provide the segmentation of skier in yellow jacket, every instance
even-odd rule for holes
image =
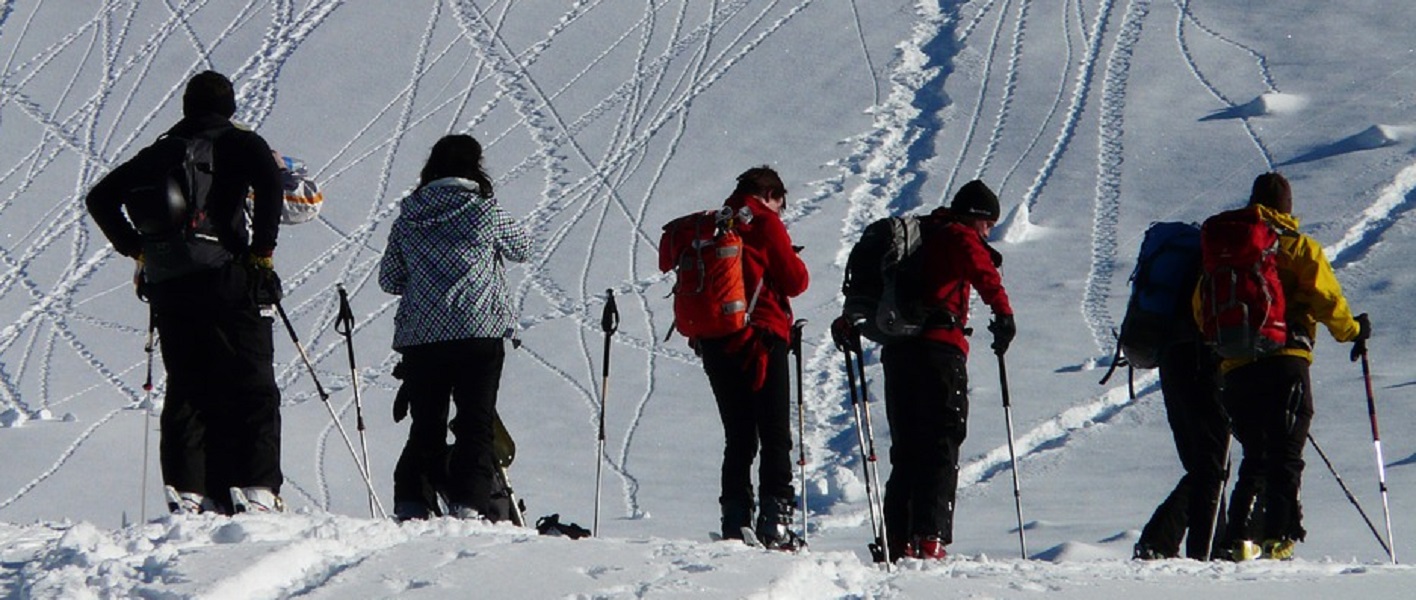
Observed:
[[[1225,382],[1221,401],[1232,419],[1234,435],[1243,447],[1243,458],[1231,500],[1225,539],[1231,541],[1231,557],[1237,561],[1260,558],[1291,559],[1295,545],[1306,537],[1298,498],[1304,462],[1302,456],[1315,408],[1309,374],[1318,323],[1323,324],[1338,342],[1354,342],[1353,357],[1365,351],[1365,341],[1371,334],[1371,325],[1366,313],[1354,317],[1319,242],[1298,232],[1299,221],[1292,213],[1291,185],[1280,173],[1272,172],[1256,177],[1248,205],[1256,207],[1263,219],[1280,231],[1277,269],[1286,304],[1287,342],[1283,348],[1256,359],[1225,359],[1220,367]],[[1254,526],[1249,518],[1256,502],[1265,507],[1262,526]],[[1197,322],[1202,322],[1198,288],[1193,302]]]

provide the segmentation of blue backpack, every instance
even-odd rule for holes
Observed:
[[[1148,369],[1157,367],[1162,350],[1177,343],[1198,340],[1199,331],[1192,314],[1191,299],[1201,274],[1201,245],[1200,228],[1193,223],[1175,222],[1155,222],[1148,228],[1142,241],[1136,267],[1131,277],[1131,294],[1118,338],[1118,350],[1133,368]]]

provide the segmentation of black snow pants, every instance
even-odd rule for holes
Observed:
[[[1265,358],[1229,371],[1224,378],[1223,402],[1231,417],[1235,436],[1243,447],[1243,457],[1230,507],[1228,537],[1235,540],[1244,539],[1260,542],[1277,538],[1301,541],[1305,538],[1299,494],[1304,466],[1303,453],[1314,412],[1308,361],[1301,357],[1280,355]],[[1250,519],[1253,503],[1240,495],[1256,493],[1264,511],[1263,523],[1257,527]]]
[[[249,293],[246,269],[231,262],[224,267],[203,271],[147,286],[168,379],[161,419],[160,459],[164,482],[180,491],[203,493],[224,512],[231,512],[230,487],[267,487],[278,494],[283,478],[280,466],[281,431],[280,392],[274,377],[272,319],[262,316]]]
[[[394,502],[423,502],[431,511],[438,508],[436,493],[443,493],[449,504],[470,507],[485,516],[493,515],[491,500],[495,467],[492,443],[496,403],[505,356],[504,341],[500,338],[475,338],[425,344],[402,348],[403,381],[398,392],[401,400],[407,399],[411,421],[409,435],[394,471]],[[449,448],[446,436],[449,428],[456,438]],[[456,408],[456,415],[449,424],[450,404]]]
[[[890,456],[891,472],[885,486],[884,517],[893,556],[900,556],[906,544],[914,537],[937,536],[946,544],[952,543],[955,500],[958,475],[959,449],[967,434],[968,409],[966,357],[962,351],[950,344],[923,339],[914,339],[886,345],[882,352],[885,381],[885,399],[891,439]]]
[[[1218,515],[1219,496],[1225,469],[1230,431],[1228,417],[1220,403],[1218,359],[1200,343],[1185,343],[1166,349],[1159,364],[1161,388],[1169,424],[1184,474],[1167,498],[1159,505],[1141,533],[1140,544],[1164,557],[1178,557],[1183,537],[1187,557],[1198,560],[1213,555],[1211,548],[1221,541],[1213,536],[1216,516],[1221,532],[1224,526],[1223,515]]]
[[[757,332],[761,348],[767,353],[765,385],[759,390],[751,389],[746,356],[728,352],[721,340],[702,340],[699,345],[705,370],[715,397],[724,431],[725,445],[721,470],[721,494],[719,500],[723,515],[724,536],[735,537],[740,528],[752,525],[753,494],[750,468],[761,450],[758,465],[758,489],[763,517],[773,522],[789,522],[795,499],[791,458],[792,444],[790,418],[790,374],[787,343],[771,334]]]

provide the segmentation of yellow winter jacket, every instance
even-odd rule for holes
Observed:
[[[1302,357],[1311,364],[1317,324],[1323,323],[1337,342],[1350,342],[1358,336],[1360,327],[1354,318],[1331,266],[1320,244],[1310,237],[1297,231],[1299,224],[1297,217],[1258,204],[1261,217],[1281,231],[1277,268],[1286,303],[1286,318],[1288,329],[1288,345],[1272,354]],[[1221,371],[1226,373],[1256,359],[1225,359],[1221,365]],[[1192,307],[1197,325],[1202,322],[1200,295],[1198,286],[1192,296]]]

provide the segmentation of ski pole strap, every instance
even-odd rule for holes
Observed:
[[[342,284],[337,284],[337,290],[340,303],[338,315],[335,324],[335,329],[338,334],[347,337],[351,336],[353,324],[353,316],[346,291]]]
[[[1129,363],[1122,356],[1121,347],[1119,343],[1119,334],[1113,329],[1112,333],[1117,342],[1115,347],[1110,366],[1102,378],[1098,382],[1099,385],[1105,385],[1118,367]],[[1131,398],[1134,399],[1134,393]]]
[[[618,312],[613,289],[606,289],[607,299],[603,310],[601,322],[602,331],[608,335],[616,332],[619,324],[620,317]]]
[[[789,343],[789,350],[800,358],[802,342],[802,335],[804,327],[807,321],[806,319],[797,319],[794,323],[791,330],[791,339]]]

